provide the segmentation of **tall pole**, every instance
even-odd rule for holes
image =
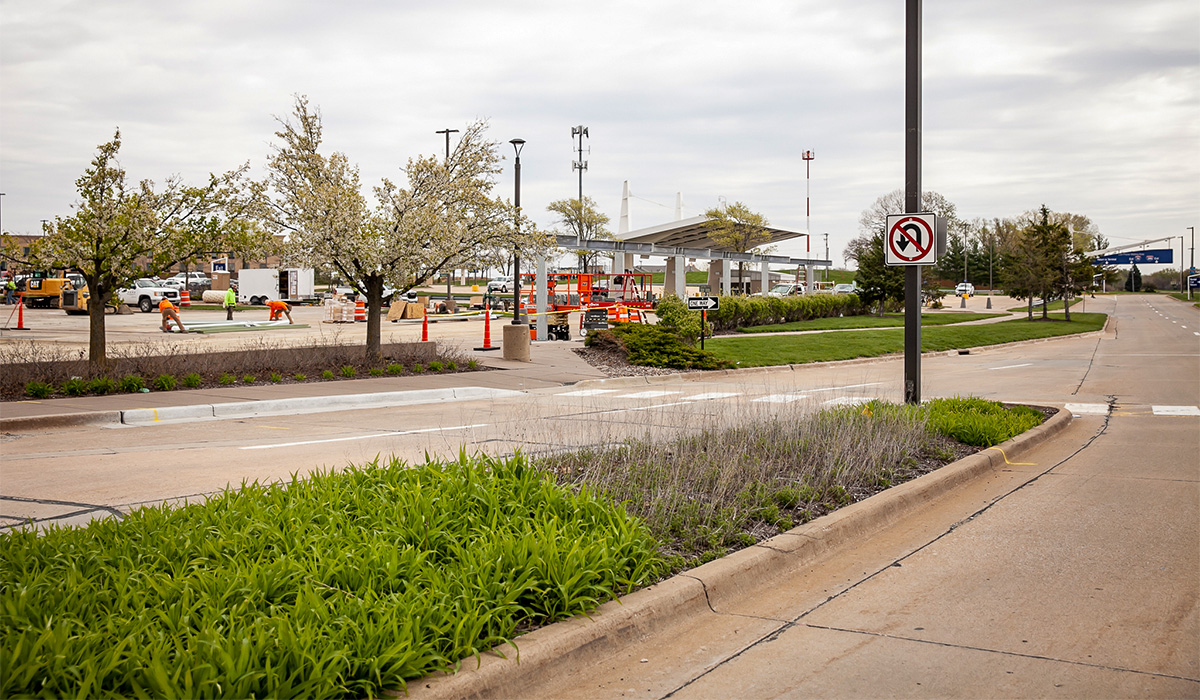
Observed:
[[[905,148],[905,213],[915,213],[921,210],[921,83],[922,41],[921,30],[922,0],[906,0],[906,78],[905,125],[906,129]],[[904,401],[910,404],[920,404],[921,398],[921,265],[907,265],[905,273],[905,308]]]
[[[445,134],[445,156],[447,165],[448,165],[450,154],[450,133],[458,133],[457,129],[447,129],[436,131],[435,134]],[[453,269],[447,273],[447,308],[450,309],[450,304],[453,298],[452,295],[451,286],[453,275]]]
[[[458,133],[457,129],[447,129],[436,131],[435,133],[445,135],[445,156],[448,163],[450,155],[450,133]]]
[[[514,147],[515,151],[514,176],[514,184],[515,227],[519,238],[521,203],[520,191],[521,181],[521,175],[520,154],[525,141],[521,139],[513,139],[509,141]],[[519,244],[514,246],[513,282],[514,290],[514,314],[512,325],[521,325],[520,302],[521,295],[520,278],[520,267]]]
[[[825,250],[825,260],[829,260],[829,244],[828,246],[829,234],[824,232]],[[828,276],[829,268],[827,265],[825,268],[824,276],[826,283],[828,280]]]
[[[587,169],[588,163],[583,158],[583,137],[589,137],[588,127],[580,125],[572,128],[572,138],[578,136],[579,140],[578,147],[578,160],[573,161],[571,169],[579,171],[578,202],[579,211],[578,216],[578,237],[581,243],[584,241],[584,219],[583,192],[583,172]],[[586,253],[580,251],[579,256],[581,274],[586,272]]]
[[[1187,227],[1191,232],[1190,264],[1189,267],[1194,269],[1195,265],[1194,251],[1195,249],[1195,226],[1190,226],[1192,227]]]
[[[806,224],[805,231],[806,241],[811,242],[811,223],[810,219],[811,215],[810,196],[810,165],[815,156],[813,150],[805,150],[802,154],[802,158],[805,162],[806,166]],[[806,273],[805,287],[807,287],[806,291],[811,293],[814,289],[813,284],[813,280],[809,279]],[[806,270],[811,271],[813,267],[809,266]]]

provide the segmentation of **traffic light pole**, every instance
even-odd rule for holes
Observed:
[[[906,93],[905,190],[905,213],[921,212],[921,26],[922,0],[906,0]],[[905,272],[905,302],[904,401],[910,404],[919,404],[921,400],[921,265],[907,265]]]

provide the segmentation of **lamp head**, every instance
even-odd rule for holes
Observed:
[[[514,147],[517,157],[519,157],[522,149],[525,143],[524,139],[515,138],[509,141]]]

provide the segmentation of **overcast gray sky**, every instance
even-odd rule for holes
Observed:
[[[744,202],[779,227],[805,228],[805,150],[811,150],[812,252],[823,253],[825,232],[834,261],[857,232],[857,216],[880,195],[903,186],[904,0],[665,1],[459,0],[424,2],[266,0],[146,1],[3,0],[0,4],[0,187],[5,231],[37,233],[41,220],[70,213],[75,180],[118,125],[123,135],[122,163],[133,180],[179,174],[192,183],[247,161],[261,174],[278,116],[290,113],[294,94],[305,94],[323,113],[327,146],[358,163],[367,188],[384,176],[396,179],[409,156],[441,152],[445,143],[435,131],[487,117],[493,140],[524,138],[522,204],[538,223],[553,224],[545,205],[577,194],[571,126],[588,126],[584,189],[617,224],[623,180],[632,183],[634,229],[672,220],[677,191],[689,217],[726,200]],[[1013,216],[1040,205],[1090,216],[1113,244],[1189,233],[1200,221],[1200,5],[1196,0],[925,1],[924,6],[924,187],[949,197],[964,218]],[[510,159],[497,192],[512,193]],[[785,244],[782,253],[803,253],[803,245]]]

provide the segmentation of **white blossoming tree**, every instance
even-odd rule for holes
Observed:
[[[431,281],[440,272],[471,264],[480,250],[491,246],[545,248],[545,237],[526,219],[516,226],[516,213],[508,202],[491,195],[499,169],[498,143],[485,140],[486,123],[477,122],[469,126],[447,160],[431,156],[410,159],[406,166],[407,188],[385,179],[374,190],[377,205],[372,209],[363,195],[357,170],[342,153],[321,154],[322,124],[319,112],[310,109],[307,98],[298,95],[291,120],[280,120],[279,141],[270,160],[263,217],[272,231],[288,235],[283,258],[291,263],[312,267],[331,268],[365,297],[367,309],[367,358],[377,361],[381,356],[381,312],[386,284],[401,293]]]

